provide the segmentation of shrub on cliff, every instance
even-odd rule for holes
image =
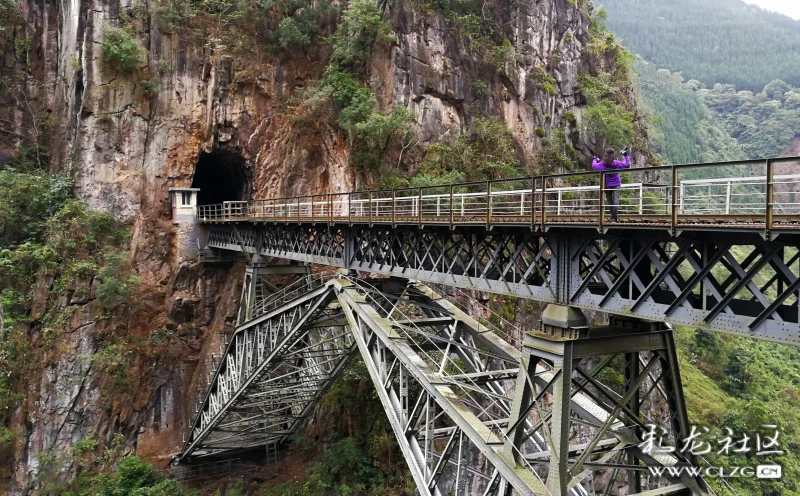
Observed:
[[[511,132],[505,124],[485,117],[481,117],[474,120],[469,130],[465,134],[447,135],[427,148],[425,157],[416,177],[412,181],[412,186],[425,186],[450,182],[473,181],[514,177],[524,175],[527,171],[518,158],[516,150],[517,144]]]
[[[381,11],[372,0],[352,0],[344,13],[342,22],[333,37],[333,49],[332,60],[341,67],[358,73],[365,70],[369,61],[373,45],[379,40],[389,41],[393,39],[391,35],[391,25],[386,22]]]
[[[135,456],[129,456],[119,460],[117,472],[111,477],[104,475],[99,476],[97,482],[99,490],[95,493],[99,496],[184,496],[197,495],[195,491],[184,492],[180,488],[175,480],[166,479],[160,474],[154,471],[152,464],[141,460]]]
[[[142,61],[143,50],[136,39],[124,29],[113,27],[108,27],[104,30],[101,46],[104,56],[104,61],[111,64],[114,69],[123,73],[130,73],[134,71],[138,68]]]

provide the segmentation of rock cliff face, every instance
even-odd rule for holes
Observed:
[[[296,89],[320,77],[329,53],[324,49],[296,56],[254,50],[251,57],[223,58],[204,45],[175,34],[161,33],[150,15],[134,19],[148,64],[132,75],[119,75],[105,65],[100,45],[103,31],[138,9],[155,12],[155,3],[132,4],[130,0],[21,0],[19,6],[26,21],[25,35],[31,40],[27,64],[18,61],[13,69],[41,82],[34,96],[59,118],[53,142],[54,167],[74,174],[78,196],[93,209],[108,210],[130,226],[132,263],[147,292],[149,315],[129,317],[125,331],[146,338],[161,327],[173,335],[169,345],[146,367],[133,370],[139,380],[134,391],[106,397],[110,378],[89,359],[98,348],[97,339],[112,324],[88,298],[63,303],[70,317],[54,348],[48,351],[39,376],[30,378],[29,397],[16,416],[17,427],[23,434],[14,446],[13,464],[1,483],[13,494],[29,494],[35,489],[43,455],[64,453],[79,440],[90,435],[109,444],[120,433],[123,449],[165,463],[179,448],[198,389],[205,385],[205,362],[219,347],[221,334],[232,328],[243,267],[204,266],[178,252],[180,229],[169,221],[168,187],[190,187],[200,160],[209,160],[204,168],[237,168],[239,199],[343,191],[366,185],[348,165],[350,150],[331,122],[320,122],[310,131],[294,120]],[[379,42],[374,48],[367,78],[382,110],[401,105],[415,111],[420,155],[425,145],[446,134],[462,132],[475,117],[487,115],[507,123],[519,145],[519,153],[533,165],[542,140],[536,128],[568,127],[578,152],[590,155],[577,130],[564,115],[570,111],[580,123],[583,99],[577,91],[579,73],[587,63],[588,14],[571,0],[527,0],[504,10],[514,57],[487,76],[485,66],[468,51],[442,15],[397,2],[384,9],[394,31],[394,42]],[[550,91],[535,80],[538,67],[556,79]],[[148,97],[143,88],[145,79],[157,82],[158,94]],[[46,295],[49,282],[43,277],[38,291]],[[68,478],[69,463],[55,471]]]

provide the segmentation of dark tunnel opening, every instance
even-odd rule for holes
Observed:
[[[197,199],[197,205],[217,204],[226,201],[236,201],[247,200],[248,180],[245,170],[245,161],[239,154],[226,151],[216,151],[209,153],[201,152],[195,169],[192,187],[200,189]]]

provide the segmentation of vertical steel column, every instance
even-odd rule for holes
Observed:
[[[632,395],[630,400],[627,405],[630,412],[638,418],[640,411],[640,388],[633,389],[634,385],[639,381],[640,368],[639,367],[639,351],[635,352],[625,353],[624,358],[624,381],[623,396]],[[642,491],[641,471],[636,470],[628,470],[629,492],[634,492],[638,493]],[[633,452],[628,452],[628,464],[633,465],[638,465],[639,461]],[[636,429],[637,438],[642,435],[641,429]],[[635,423],[631,420],[630,424]]]
[[[553,496],[566,496],[570,474],[568,469],[569,449],[569,443],[570,405],[573,364],[572,342],[563,342],[563,355],[555,359],[553,363],[553,372],[559,375],[554,382],[553,389],[552,421],[550,435],[550,447],[551,451],[547,487]]]
[[[532,387],[532,381],[535,376],[537,363],[541,360],[537,357],[532,357],[530,353],[523,349],[514,397],[508,422],[508,428],[506,441],[503,454],[521,464],[523,462],[520,455],[525,433],[525,419],[532,408],[532,401],[534,401],[534,391]]]
[[[418,201],[417,208],[418,220],[418,224],[421,228],[422,222],[422,188],[421,186],[418,190]]]
[[[732,185],[731,181],[728,181],[726,187],[726,200],[725,211],[726,215],[730,214],[731,210],[732,192]]]
[[[257,277],[253,266],[248,266],[245,273],[237,317],[237,326],[252,319],[252,305],[255,300],[255,277]]]
[[[535,229],[535,225],[536,195],[536,177],[532,177],[531,180],[531,230],[533,231]]]

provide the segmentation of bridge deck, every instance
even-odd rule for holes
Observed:
[[[300,198],[260,200],[198,207],[198,221],[204,225],[204,248],[283,258],[493,292],[593,310],[796,344],[800,341],[800,174],[800,160],[767,162],[766,174],[736,178],[730,164],[693,167],[716,177],[681,176],[682,168],[634,169],[623,176],[619,222],[612,223],[604,211],[603,176],[595,173],[526,178],[467,185],[438,186],[399,191],[318,195]],[[757,165],[746,169],[758,175]],[[597,184],[582,184],[593,178]]]
[[[756,231],[765,233],[800,232],[800,158],[791,158],[756,162],[740,162],[630,169],[623,171],[623,184],[620,189],[619,221],[611,222],[604,186],[607,172],[552,175],[384,191],[349,192],[202,205],[197,208],[197,219],[204,223],[231,222],[260,222],[352,224],[480,226],[529,226],[535,230],[557,227],[626,227],[643,229]],[[754,175],[742,177],[724,175],[740,171],[745,164]],[[776,167],[790,174],[775,174]]]

